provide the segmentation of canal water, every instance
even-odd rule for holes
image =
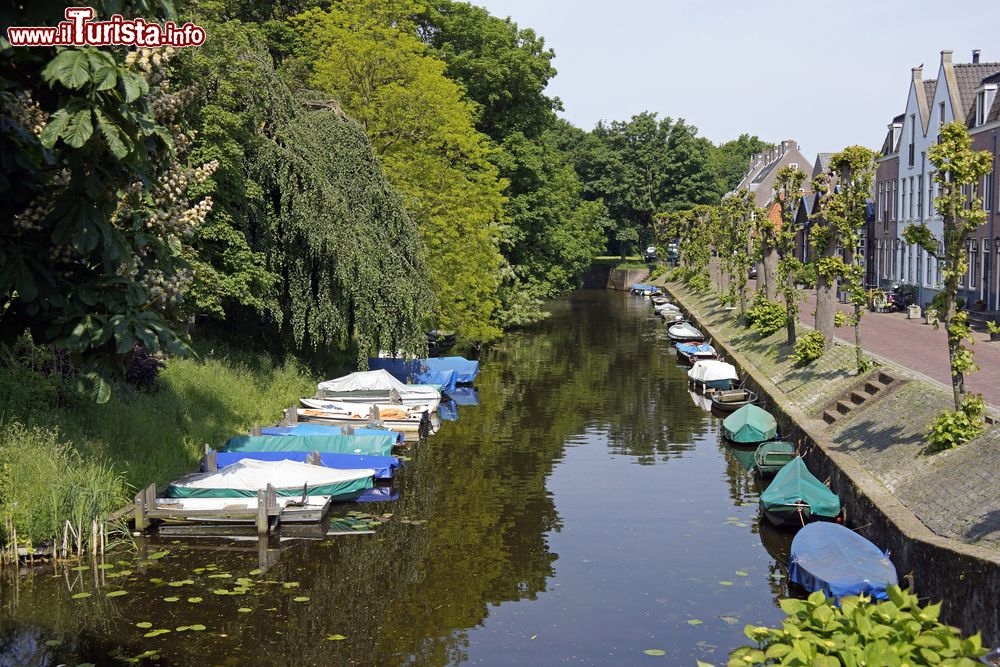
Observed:
[[[729,650],[745,643],[743,625],[779,623],[778,599],[788,594],[784,566],[790,538],[757,522],[757,489],[744,452],[729,451],[719,436],[720,421],[699,405],[647,300],[604,290],[583,290],[549,303],[546,321],[510,336],[484,354],[477,384],[479,405],[459,405],[457,419],[414,448],[397,483],[398,501],[338,507],[351,523],[342,534],[313,539],[195,541],[162,537],[142,546],[137,555],[122,551],[102,564],[4,579],[0,591],[0,665],[156,664],[165,665],[538,665],[725,664]]]

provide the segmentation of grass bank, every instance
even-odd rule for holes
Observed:
[[[15,529],[19,543],[39,545],[61,535],[64,520],[88,524],[127,502],[134,490],[155,482],[160,485],[196,467],[205,443],[218,445],[235,433],[279,419],[281,410],[314,390],[316,379],[297,361],[277,362],[265,355],[225,347],[201,347],[199,359],[173,359],[161,372],[156,390],[135,392],[120,389],[108,403],[99,405],[76,393],[70,381],[57,376],[46,377],[26,364],[8,359],[0,368],[0,542],[8,543]]]

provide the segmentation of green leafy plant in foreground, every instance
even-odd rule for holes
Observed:
[[[769,301],[763,292],[757,292],[754,297],[753,304],[747,311],[745,318],[747,325],[756,331],[763,337],[768,337],[786,325],[787,313],[785,307],[781,304]]]
[[[985,404],[980,394],[967,394],[959,410],[943,412],[930,423],[927,434],[927,452],[931,453],[954,448],[966,443],[976,437],[984,428],[983,416],[985,411]]]
[[[731,653],[728,667],[767,665],[826,667],[859,667],[863,665],[884,667],[921,666],[975,667],[977,657],[985,654],[978,634],[963,639],[958,629],[938,622],[941,603],[921,607],[917,597],[894,586],[889,589],[889,600],[875,603],[868,598],[852,596],[841,598],[838,606],[820,592],[813,593],[805,600],[781,599],[780,606],[787,615],[780,629],[748,625],[745,629],[746,636],[757,643],[757,647],[740,647]]]
[[[1000,323],[993,321],[987,321],[986,325],[987,331],[991,334],[1000,334]]]
[[[809,331],[799,338],[795,344],[793,357],[798,365],[807,365],[818,359],[823,353],[825,349],[825,337],[818,331]]]

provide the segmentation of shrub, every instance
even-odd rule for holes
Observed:
[[[781,304],[769,301],[763,292],[757,292],[754,297],[752,305],[747,311],[745,317],[747,324],[763,337],[769,336],[785,326],[787,319],[786,308]]]
[[[127,384],[134,390],[151,390],[156,388],[160,370],[167,366],[160,358],[150,354],[143,346],[136,346],[134,350],[129,354],[126,363],[126,372],[125,379]]]
[[[847,315],[842,311],[837,310],[834,314],[834,326],[837,328],[843,327],[847,322]]]
[[[975,438],[984,428],[983,416],[985,411],[985,404],[980,394],[969,394],[965,399],[961,407],[954,411],[946,411],[932,421],[927,431],[927,451],[932,453],[957,447]]]
[[[808,665],[823,667],[838,667],[842,665],[889,665],[975,667],[975,659],[986,653],[978,634],[963,639],[958,629],[938,622],[941,603],[921,607],[917,597],[894,586],[889,589],[889,600],[876,603],[867,598],[850,596],[841,598],[839,604],[816,591],[805,600],[781,599],[780,606],[787,615],[781,629],[747,625],[745,635],[758,644],[757,648],[741,647],[732,652],[728,665],[743,667],[763,665]]]
[[[794,282],[807,288],[816,288],[818,269],[815,263],[809,262],[807,263],[800,263],[796,268],[794,274]]]
[[[825,337],[818,331],[809,331],[798,338],[795,345],[793,357],[798,365],[807,365],[818,359],[823,353],[825,349]]]
[[[990,334],[1000,334],[1000,324],[996,321],[987,321],[986,325],[987,329]]]

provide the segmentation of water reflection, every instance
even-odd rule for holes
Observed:
[[[694,657],[721,663],[726,649],[741,643],[743,623],[775,622],[780,571],[756,522],[758,487],[739,457],[721,444],[717,419],[692,403],[684,367],[677,365],[661,322],[649,317],[649,302],[605,291],[583,291],[551,303],[549,318],[530,330],[512,334],[484,354],[477,389],[457,397],[439,434],[416,447],[395,483],[401,494],[395,502],[345,506],[340,512],[361,511],[385,519],[368,534],[349,534],[264,544],[222,540],[198,545],[162,538],[148,549],[170,552],[161,559],[115,562],[103,584],[44,575],[4,584],[0,622],[0,667],[26,659],[40,665],[82,661],[119,665],[113,658],[155,651],[159,664],[375,665],[548,664],[565,661],[617,665],[642,660],[644,648],[667,650],[667,664],[691,664]],[[147,624],[173,632],[147,638]],[[126,590],[126,594],[108,599],[108,590]],[[65,573],[85,579],[95,571]],[[203,624],[205,631],[177,630]]]

